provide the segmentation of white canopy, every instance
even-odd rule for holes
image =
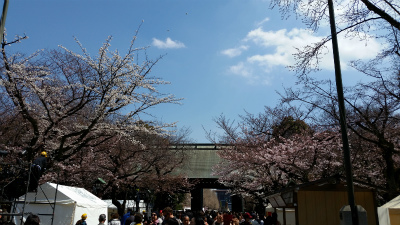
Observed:
[[[379,225],[393,225],[400,224],[400,196],[397,196],[397,197],[388,202],[382,206],[378,208]]]
[[[42,224],[46,224],[51,225],[52,214],[54,205],[48,203],[52,203],[56,202],[54,212],[53,225],[73,225],[80,219],[82,214],[86,213],[88,216],[86,220],[88,224],[98,224],[98,218],[100,214],[107,214],[107,203],[106,203],[88,191],[82,188],[60,185],[52,183],[46,183],[38,187],[37,193],[31,192],[27,194],[24,213],[30,212],[39,215]],[[23,209],[23,204],[19,203],[17,208],[21,213]],[[19,201],[24,201],[25,195],[19,197]],[[20,224],[20,218],[16,217],[16,224]],[[28,216],[24,215],[24,219]]]
[[[136,206],[136,202],[133,200],[128,200],[127,199],[125,208],[135,208]],[[108,207],[109,208],[116,209],[117,207],[113,204],[111,199],[104,199],[103,201],[107,203]],[[143,200],[140,200],[139,205],[140,209],[139,211],[141,212],[146,209],[146,205]],[[123,201],[124,200],[118,200],[122,205]]]

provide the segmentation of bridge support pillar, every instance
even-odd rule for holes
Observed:
[[[232,211],[235,212],[242,212],[244,211],[243,200],[242,196],[238,195],[233,195],[231,196],[232,206]]]
[[[199,187],[197,187],[191,190],[191,210],[194,211],[198,211],[202,210],[203,206],[203,188]]]

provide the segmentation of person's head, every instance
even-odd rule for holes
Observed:
[[[181,219],[182,220],[183,213],[180,211],[178,211],[177,214],[177,218]]]
[[[165,218],[172,218],[173,216],[173,212],[172,208],[168,207],[167,207],[162,210],[164,211],[162,211]]]
[[[204,216],[199,216],[195,218],[195,224],[198,225],[205,225],[206,220]]]
[[[272,213],[272,218],[275,222],[276,221],[278,216],[277,213],[273,212],[275,213]]]
[[[189,225],[190,221],[190,220],[189,216],[185,215],[184,217],[183,215],[182,221],[183,225]]]
[[[217,220],[218,213],[214,211],[213,210],[210,214],[212,219],[215,220]]]
[[[112,216],[112,219],[119,219],[119,214],[118,213],[114,213]]]
[[[43,151],[41,152],[41,156],[46,157],[47,157],[47,152]]]
[[[140,213],[136,213],[134,216],[134,222],[137,223],[141,223],[143,221],[143,217]]]
[[[232,218],[232,224],[235,225],[239,225],[239,220],[237,216],[235,215],[233,215]]]
[[[0,213],[2,213],[2,209],[0,209]],[[2,217],[2,215],[0,215],[0,220]]]
[[[205,215],[206,214],[202,211],[198,211],[197,213],[196,211],[196,217],[204,217]]]
[[[82,213],[81,219],[86,220],[87,218],[87,214],[85,212],[83,215]]]
[[[223,215],[219,214],[218,214],[216,218],[217,223],[222,223],[223,221]]]
[[[153,221],[157,220],[158,216],[157,218],[157,213],[155,212],[153,212],[152,211],[151,216],[152,221]]]
[[[34,214],[30,214],[27,218],[24,224],[25,225],[38,225],[40,224],[40,220],[39,216]]]
[[[101,214],[99,217],[99,219],[98,219],[100,223],[104,223],[106,220],[106,215],[105,214]]]
[[[252,219],[252,215],[251,217],[250,212],[249,214],[248,212],[244,214],[243,217],[247,222],[249,220]]]

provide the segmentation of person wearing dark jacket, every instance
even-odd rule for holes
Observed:
[[[42,151],[39,157],[36,158],[32,163],[30,177],[29,187],[29,191],[34,191],[36,190],[38,186],[39,180],[43,173],[46,169],[47,165],[47,153],[44,151]]]
[[[123,225],[130,225],[130,224],[135,222],[135,214],[134,212],[130,212],[130,216],[127,218],[126,219]]]
[[[252,215],[251,217],[250,213],[246,212],[247,213],[243,214],[243,218],[245,219],[244,221],[239,224],[241,225],[251,225],[251,223],[250,219],[252,219]]]
[[[181,225],[177,219],[173,216],[173,212],[172,208],[168,207],[167,206],[164,210],[163,208],[164,221],[163,219],[162,225]]]
[[[121,217],[121,225],[125,225],[125,223],[126,219],[130,217],[132,213],[132,217],[134,215],[133,208],[129,207],[128,208],[128,212]]]
[[[87,220],[87,215],[85,212],[83,215],[82,213],[81,219],[77,221],[75,225],[87,225],[86,218]]]

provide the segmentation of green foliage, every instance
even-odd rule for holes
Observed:
[[[275,137],[279,137],[279,136],[287,138],[297,134],[311,133],[312,130],[309,125],[304,122],[304,121],[299,119],[295,119],[291,116],[286,116],[288,117],[284,117],[282,121],[278,124],[273,126],[273,130],[272,135]]]

